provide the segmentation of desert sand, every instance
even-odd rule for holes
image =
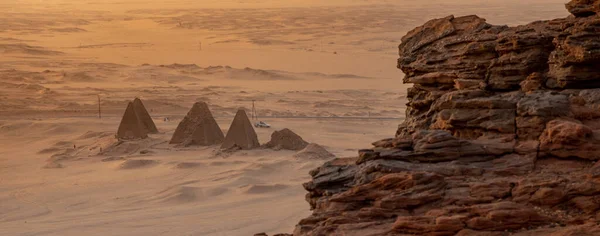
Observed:
[[[0,235],[250,235],[260,232],[291,232],[298,221],[310,214],[302,184],[310,179],[308,172],[331,158],[312,144],[304,151],[262,149],[222,152],[218,145],[205,147],[184,147],[168,144],[177,126],[195,102],[206,102],[225,135],[239,107],[250,113],[254,100],[258,116],[273,127],[255,129],[261,145],[268,142],[273,131],[289,128],[308,142],[320,145],[337,157],[355,156],[359,148],[368,146],[373,141],[392,136],[404,117],[407,85],[402,84],[402,73],[396,68],[397,46],[407,31],[435,17],[477,14],[493,24],[518,25],[538,19],[566,17],[562,0],[500,1],[451,0],[429,1],[388,0],[276,1],[271,0],[203,1],[179,0],[164,1],[19,0],[0,2],[0,159]],[[160,132],[142,140],[123,142],[114,138],[127,104],[137,97],[141,98]],[[98,97],[103,116],[98,119]]]

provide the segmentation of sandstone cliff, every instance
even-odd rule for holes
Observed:
[[[374,148],[359,151],[359,158],[336,159],[311,172],[312,180],[304,185],[313,214],[299,222],[293,235],[585,235],[600,235],[600,156],[600,0],[574,0],[566,5],[572,15],[563,19],[540,21],[519,27],[493,26],[476,16],[453,17],[432,20],[408,33],[399,47],[398,67],[405,73],[404,82],[415,84],[409,89],[406,119],[399,127],[395,137],[373,143]]]

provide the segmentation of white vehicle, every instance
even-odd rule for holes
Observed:
[[[255,127],[260,128],[268,128],[272,127],[268,124],[262,121],[260,121],[256,123],[255,126]]]

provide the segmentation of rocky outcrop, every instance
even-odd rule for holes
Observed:
[[[258,234],[254,234],[254,236],[268,236],[268,234],[264,233],[256,233]],[[275,234],[272,236],[293,236],[290,234]]]
[[[567,9],[574,15],[578,17],[584,17],[598,15],[600,12],[600,1],[596,0],[572,0],[572,1],[566,4]]]
[[[304,185],[313,214],[298,223],[294,235],[597,235],[600,231],[600,150],[600,32],[599,0],[574,0],[566,5],[572,16],[562,19],[535,22],[524,26],[511,27],[490,25],[477,16],[449,17],[433,20],[411,31],[401,41],[398,66],[405,74],[404,82],[414,84],[407,93],[408,101],[405,121],[400,125],[395,137],[374,142],[373,148],[360,150],[358,157],[335,159],[310,172],[312,180]]]

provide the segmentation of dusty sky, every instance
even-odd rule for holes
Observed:
[[[4,0],[0,2],[0,21],[4,15],[5,29],[0,26],[0,37],[30,40],[32,45],[46,47],[67,53],[80,59],[133,65],[142,64],[194,63],[201,66],[224,65],[303,72],[345,73],[377,77],[398,78],[403,75],[394,67],[397,56],[397,46],[405,32],[433,18],[444,17],[451,14],[458,15],[478,14],[493,24],[520,25],[536,20],[563,17],[569,15],[564,8],[565,0],[432,0],[426,1],[406,0],[232,0]],[[202,54],[197,51],[202,43]]]
[[[325,1],[321,0],[4,0],[0,3],[0,7],[38,8],[55,7],[76,6],[77,9],[84,10],[104,10],[119,11],[132,9],[149,8],[179,8],[183,7],[188,8],[262,8],[271,7],[275,8],[284,7],[308,7],[331,6],[350,6],[379,4],[390,5],[394,5],[398,7],[414,7],[416,6],[436,8],[441,5],[454,6],[470,6],[470,8],[485,8],[494,7],[509,8],[513,7],[523,9],[524,6],[542,5],[548,5],[548,11],[567,2],[566,0],[527,0],[523,1],[519,0],[429,0],[425,1],[411,0],[329,0]]]

